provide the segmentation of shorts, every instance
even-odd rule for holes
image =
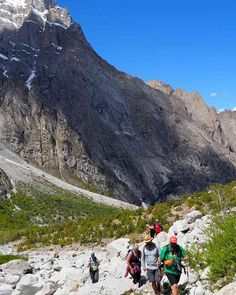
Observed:
[[[147,269],[147,275],[149,282],[156,282],[160,283],[160,270],[158,269],[153,270],[149,269]]]
[[[171,286],[172,286],[179,283],[180,279],[180,276],[182,275],[173,274],[166,272],[166,275],[169,281]]]

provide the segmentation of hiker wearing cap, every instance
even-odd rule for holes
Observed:
[[[141,273],[141,258],[142,254],[140,250],[139,249],[139,245],[138,241],[135,241],[133,245],[133,247],[129,252],[127,256],[127,269],[126,274],[128,271],[131,275],[133,279],[134,284],[140,283]]]
[[[146,271],[149,282],[152,284],[152,287],[155,293],[156,294],[160,294],[160,272],[159,268],[160,264],[159,253],[157,246],[152,242],[153,238],[149,235],[145,237],[144,242],[145,244],[143,249],[142,258],[142,264],[144,271]]]
[[[186,255],[186,254],[182,246],[178,245],[176,236],[172,236],[171,238],[170,236],[169,244],[163,247],[161,251],[160,256],[161,259],[164,263],[164,270],[167,277],[170,283],[172,290],[172,294],[174,295],[178,295],[178,285],[180,278],[182,270],[182,264],[181,266],[182,257],[183,259]]]
[[[99,264],[100,264],[94,252],[92,252],[90,257],[89,260],[88,265],[87,265],[89,269],[90,275],[92,282],[93,283],[97,283],[99,279]]]

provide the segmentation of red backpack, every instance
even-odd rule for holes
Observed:
[[[155,230],[156,234],[159,234],[162,230],[163,232],[163,226],[161,224],[157,223],[156,225],[155,223]]]

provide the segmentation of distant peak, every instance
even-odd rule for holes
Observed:
[[[0,4],[4,4],[16,7],[23,7],[21,8],[30,7],[35,8],[41,10],[49,9],[55,6],[56,6],[56,0],[0,0]]]

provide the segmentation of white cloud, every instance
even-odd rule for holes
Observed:
[[[232,110],[232,111],[236,111],[236,105]]]
[[[213,97],[217,96],[217,92],[214,92],[214,91],[210,93],[210,96]]]

